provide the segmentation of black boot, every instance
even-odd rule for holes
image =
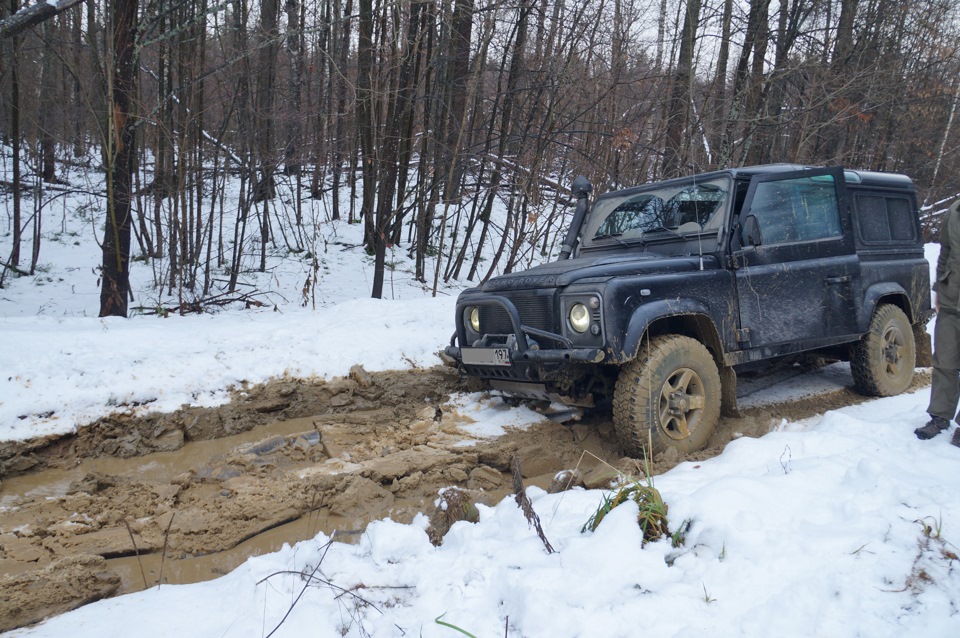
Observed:
[[[960,428],[954,431],[951,441],[951,444],[957,447],[960,447]]]
[[[922,427],[915,429],[915,433],[918,438],[922,440],[927,440],[936,436],[941,432],[949,427],[949,421],[941,417],[934,416]]]

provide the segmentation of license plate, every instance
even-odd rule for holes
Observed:
[[[463,363],[469,365],[496,366],[511,366],[510,352],[509,348],[504,347],[502,348],[462,348],[461,353]]]

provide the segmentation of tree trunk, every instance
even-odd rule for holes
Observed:
[[[654,66],[658,71],[663,69],[666,30],[667,8],[667,0],[661,0],[660,5],[657,22],[657,43],[656,56]]]
[[[746,92],[745,109],[744,114],[748,116],[745,121],[742,137],[743,141],[743,149],[740,155],[739,165],[750,159],[754,137],[757,130],[762,124],[764,107],[763,103],[766,65],[766,57],[769,41],[769,6],[770,0],[763,0],[761,10],[757,12],[758,25],[756,31],[750,76]]]
[[[523,73],[523,56],[526,45],[528,19],[532,6],[532,0],[525,0],[519,5],[515,39],[507,79],[499,132],[498,151],[484,208],[481,214],[482,227],[475,254],[467,278],[472,281],[476,276],[482,253],[482,249],[489,229],[492,207],[498,191],[503,172],[503,163],[513,122],[513,109],[517,100],[521,77]]]
[[[720,47],[717,58],[713,89],[710,104],[710,119],[713,129],[716,133],[714,141],[714,146],[719,146],[720,137],[719,133],[722,129],[725,111],[727,107],[727,78],[729,58],[733,0],[724,0],[724,5],[721,27]],[[714,164],[716,160],[714,156],[711,163],[716,168],[725,168]]]
[[[11,87],[11,104],[10,108],[11,126],[10,132],[13,160],[13,222],[12,248],[9,263],[15,267],[19,265],[22,238],[21,217],[21,175],[20,158],[21,148],[19,78],[19,45],[21,40],[17,37],[13,37],[11,44],[11,63],[10,67]],[[20,0],[10,0],[10,14],[15,16]]]
[[[718,166],[726,166],[732,159],[734,146],[733,133],[737,126],[741,121],[740,116],[744,113],[749,76],[748,71],[751,53],[753,53],[761,23],[766,23],[766,18],[760,15],[768,10],[769,0],[751,0],[746,34],[736,69],[731,97],[731,105],[721,132],[721,140],[717,162]]]
[[[291,101],[287,131],[287,141],[284,158],[284,174],[289,175],[300,175],[302,159],[301,138],[302,134],[301,111],[304,60],[303,55],[303,33],[301,25],[301,7],[297,0],[286,0],[284,8],[287,15],[287,27],[286,42],[289,58],[289,68],[288,89]]]
[[[39,111],[39,130],[42,180],[47,183],[56,183],[56,164],[54,134],[54,119],[53,110],[56,105],[51,98],[51,86],[54,82],[53,59],[55,53],[53,49],[53,24],[50,20],[43,24],[43,34],[44,46],[42,54],[41,65]]]
[[[83,90],[80,73],[74,71],[72,83],[72,95],[71,116],[73,120],[73,157],[78,158],[82,157],[86,150],[85,135],[85,116],[86,110],[82,102]],[[74,68],[78,70],[82,67],[83,51],[82,20],[83,9],[80,5],[71,12],[72,30],[72,54]]]
[[[456,201],[460,195],[459,191],[465,166],[465,158],[461,151],[466,131],[464,130],[468,83],[470,76],[470,52],[475,0],[456,0],[452,21],[452,28],[450,38],[450,106],[446,125],[447,129],[444,167],[451,173],[447,182],[449,189],[445,194],[446,201]]]
[[[334,58],[331,52],[329,76],[336,76],[336,89],[335,100],[331,98],[331,103],[337,105],[333,115],[335,122],[334,135],[331,141],[332,153],[331,165],[332,179],[332,218],[336,220],[340,219],[340,191],[347,140],[354,138],[348,134],[345,123],[346,114],[347,90],[345,75],[334,68]],[[334,0],[334,17],[338,27],[332,31],[336,36],[336,55],[341,69],[346,68],[350,46],[351,22],[353,0],[348,0],[344,14],[340,13],[340,0]]]
[[[260,53],[258,61],[256,103],[256,118],[257,152],[260,169],[259,181],[255,193],[255,201],[264,203],[260,220],[260,246],[261,250],[260,271],[265,273],[267,246],[271,238],[271,227],[270,202],[275,196],[275,178],[278,162],[277,154],[274,145],[276,74],[279,45],[278,15],[279,11],[277,0],[261,0],[260,7],[261,16]]]
[[[116,1],[112,5],[113,29],[113,46],[112,93],[108,135],[111,142],[108,149],[108,209],[104,235],[100,316],[127,316],[130,291],[129,268],[131,221],[131,194],[133,162],[135,155],[135,141],[132,109],[136,86],[135,35],[135,24],[137,13],[137,0]]]
[[[426,2],[416,2],[411,4],[406,31],[406,38],[402,46],[395,98],[389,101],[386,119],[386,130],[384,136],[382,153],[379,159],[378,184],[378,195],[374,241],[375,266],[372,293],[373,298],[382,298],[385,266],[385,253],[389,238],[391,222],[394,216],[394,197],[397,190],[400,154],[400,137],[403,123],[406,121],[413,104],[412,98],[414,90],[413,65],[417,52],[423,13],[427,6]]]
[[[365,223],[364,242],[370,251],[374,250],[374,212],[376,192],[376,166],[374,104],[372,79],[374,54],[373,33],[374,18],[372,0],[359,0],[357,66],[358,71],[357,90],[357,124],[360,146],[360,157],[362,181],[362,193],[361,214]]]
[[[667,123],[664,144],[664,155],[662,177],[675,177],[683,173],[687,160],[687,149],[689,145],[690,134],[693,66],[693,58],[701,7],[701,0],[688,0],[683,25],[677,66],[672,81],[671,91],[666,110]]]

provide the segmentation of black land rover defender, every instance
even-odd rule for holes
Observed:
[[[634,455],[674,447],[684,453],[705,447],[722,412],[736,414],[736,370],[807,353],[850,362],[855,385],[869,395],[887,396],[904,392],[912,381],[919,343],[922,355],[929,356],[929,340],[923,327],[931,315],[928,266],[924,256],[913,182],[903,175],[790,165],[770,165],[719,171],[607,193],[588,206],[590,183],[581,176],[572,185],[579,202],[558,261],[502,276],[460,294],[456,308],[456,332],[445,352],[466,375],[487,380],[493,388],[522,397],[590,407],[600,397],[612,399],[615,428],[626,453]]]

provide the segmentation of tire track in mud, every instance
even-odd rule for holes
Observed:
[[[171,414],[139,414],[143,408],[115,414],[82,428],[77,435],[0,445],[0,631],[21,626],[106,596],[135,591],[163,582],[195,582],[226,573],[252,555],[275,550],[283,544],[337,531],[341,540],[356,536],[368,522],[387,516],[406,523],[418,512],[429,512],[440,488],[455,485],[467,490],[476,501],[492,505],[510,492],[510,458],[520,456],[525,482],[547,488],[558,471],[579,467],[588,487],[602,487],[619,472],[642,474],[642,463],[621,455],[608,411],[595,410],[570,426],[545,419],[494,438],[478,439],[465,431],[472,421],[449,398],[470,388],[445,367],[372,373],[355,366],[349,377],[330,380],[285,379],[234,391],[231,403],[215,408],[186,407]],[[651,472],[660,474],[682,461],[700,461],[719,454],[730,439],[762,435],[783,418],[797,419],[870,399],[845,388],[828,394],[744,410],[741,418],[723,418],[706,450],[684,456],[670,450],[654,459]],[[914,388],[929,384],[929,375],[917,374]]]

